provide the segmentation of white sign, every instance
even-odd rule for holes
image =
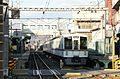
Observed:
[[[106,30],[106,37],[112,37],[112,30]]]
[[[112,30],[112,25],[107,24],[106,26],[106,30]]]
[[[114,55],[114,59],[118,58],[118,55]],[[109,56],[109,59],[112,59],[112,56]]]

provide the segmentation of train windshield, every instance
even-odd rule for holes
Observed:
[[[85,37],[80,37],[80,49],[87,49],[87,38]]]
[[[64,39],[64,43],[65,49],[72,49],[72,37],[65,37]]]
[[[78,49],[78,40],[74,40],[74,49]]]

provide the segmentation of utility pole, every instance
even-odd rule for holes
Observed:
[[[58,30],[60,35],[62,35],[60,27],[60,18],[58,18]]]
[[[114,64],[115,58],[114,59],[115,54],[115,46],[114,42],[115,36],[114,38],[115,27],[113,26],[112,19],[112,14],[113,16],[112,11],[112,0],[106,0],[106,7],[108,7],[109,16],[108,19],[109,24],[112,26],[112,69],[115,69],[115,62]]]
[[[3,61],[2,63],[3,60],[2,57],[4,52],[2,51],[4,51],[2,47],[3,47],[3,42],[4,41],[0,40],[0,52],[1,50],[0,55],[1,53],[0,57],[1,59],[0,60],[0,64],[3,65]],[[0,6],[0,10],[1,8],[0,12],[0,16],[3,17],[3,16],[1,16],[2,15],[3,15],[3,7],[2,8],[1,6],[4,6],[1,4],[3,4],[3,0],[0,0]],[[0,74],[1,72],[0,77],[3,78],[3,67],[4,66],[0,67]],[[3,29],[4,25],[3,27],[3,18],[1,22],[0,20],[1,27],[0,28],[1,29]],[[3,37],[3,33],[2,35],[3,31],[4,30],[1,30],[0,33],[0,37]]]
[[[9,0],[0,0],[0,18],[1,16],[0,23],[1,27],[0,28],[0,38],[1,36],[0,43],[0,66],[1,64],[0,69],[0,78],[3,79],[8,79],[8,61],[9,47],[9,20],[7,19],[8,17],[9,12],[8,14],[9,10],[8,12]]]
[[[108,2],[109,8],[109,14],[110,12],[109,16],[109,20],[110,24],[112,27],[112,69],[115,69],[115,57],[114,59],[115,53],[115,42],[114,44],[115,35],[114,37],[115,27],[113,26],[112,19],[112,0],[108,0],[109,4]]]

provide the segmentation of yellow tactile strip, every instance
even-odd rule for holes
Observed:
[[[64,76],[64,78],[69,79],[120,79],[120,71],[118,70],[107,70],[109,71],[103,70],[97,70],[99,71],[95,70],[97,71],[91,71],[83,73],[66,73]]]

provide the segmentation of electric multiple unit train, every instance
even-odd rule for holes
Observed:
[[[45,52],[45,54],[50,54],[48,55],[55,56],[56,58],[60,58],[64,64],[69,65],[86,65],[86,62],[88,57],[87,42],[87,37],[86,35],[78,34],[65,34],[67,35],[63,35],[56,37],[55,37],[45,42],[44,41],[43,48],[43,52]]]

